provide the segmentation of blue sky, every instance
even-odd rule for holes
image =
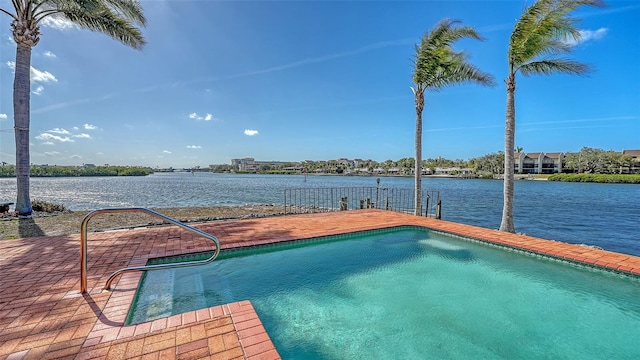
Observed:
[[[458,42],[455,49],[468,51],[472,62],[495,76],[498,85],[492,89],[469,84],[451,87],[436,93],[427,93],[424,115],[423,156],[467,159],[503,150],[508,38],[523,7],[523,1],[201,1],[152,1],[142,1],[148,23],[143,32],[148,43],[142,51],[133,50],[106,36],[69,27],[62,21],[49,22],[42,29],[41,40],[32,53],[31,162],[37,164],[79,165],[84,163],[170,167],[186,167],[228,163],[234,158],[253,157],[259,160],[301,161],[358,158],[380,161],[414,156],[415,107],[411,89],[414,44],[441,19],[449,17],[476,28],[487,40]],[[594,65],[595,71],[586,77],[563,75],[518,77],[516,96],[516,145],[528,152],[578,151],[583,145],[607,150],[640,149],[640,4],[636,1],[609,1],[607,9],[587,8],[576,11],[584,38],[574,46],[573,58]],[[14,47],[10,34],[10,17],[0,13],[0,160],[15,164],[12,95]]]

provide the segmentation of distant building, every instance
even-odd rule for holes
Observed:
[[[632,157],[631,165],[629,166],[628,173],[640,173],[640,150],[622,150],[622,154],[628,156]]]
[[[291,164],[290,162],[272,161],[257,161],[253,158],[244,158],[240,159],[232,159],[231,164],[235,170],[243,172],[257,172],[260,166],[266,165],[273,166],[282,166],[286,164]],[[296,169],[301,169],[298,164]]]
[[[521,174],[549,174],[562,172],[563,166],[563,153],[546,153],[542,152],[532,153],[519,153],[517,152],[513,154],[515,159],[514,168],[514,172]]]
[[[625,155],[632,157],[635,160],[640,160],[640,150],[622,150],[622,154]]]
[[[514,153],[515,157],[514,172],[521,174],[547,174],[560,173],[564,171],[571,171],[571,169],[566,169],[564,160],[565,154],[561,152],[548,153],[540,152],[534,153]],[[632,160],[630,166],[619,169],[621,173],[640,173],[640,150],[622,150],[621,154],[631,157]]]
[[[341,158],[336,160],[337,163],[344,166],[354,166],[354,161],[345,158]]]
[[[436,167],[434,172],[433,175],[445,176],[452,175],[470,175],[473,171],[473,169],[468,168],[452,167],[444,168],[440,167]]]

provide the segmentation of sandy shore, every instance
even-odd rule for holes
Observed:
[[[81,224],[88,211],[75,211],[71,212],[53,214],[45,213],[34,213],[31,218],[21,219],[14,217],[6,217],[0,218],[0,240],[44,236],[50,236],[79,234]],[[284,210],[282,205],[246,205],[244,206],[196,207],[180,208],[157,208],[153,210],[169,217],[185,223],[195,223],[283,215]],[[122,213],[120,214],[98,214],[88,222],[88,231],[92,232],[150,226],[162,226],[162,219],[143,213]]]

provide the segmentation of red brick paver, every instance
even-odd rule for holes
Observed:
[[[210,241],[175,226],[89,234],[88,257],[88,294],[79,294],[79,235],[20,239],[0,241],[0,359],[191,359],[280,359],[278,354],[250,302],[244,301],[191,312],[132,326],[123,325],[141,276],[137,273],[126,273],[118,280],[113,292],[100,290],[110,274],[121,267],[144,264],[150,258],[203,251],[212,249]],[[404,225],[421,226],[584,264],[597,266],[629,274],[640,275],[640,257],[610,252],[586,247],[437,220],[378,210],[355,211],[301,215],[202,224],[194,226],[218,237],[225,248],[260,244]]]

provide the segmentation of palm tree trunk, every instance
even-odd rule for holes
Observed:
[[[16,155],[17,200],[15,209],[21,215],[30,215],[32,212],[29,190],[30,166],[29,139],[30,115],[30,68],[31,54],[32,48],[28,44],[17,43],[16,57],[13,99],[14,111],[14,124]]]
[[[515,233],[513,214],[514,184],[514,160],[515,128],[515,75],[511,66],[509,75],[506,81],[507,89],[506,114],[505,131],[505,152],[504,175],[503,204],[503,210],[500,231]]]
[[[424,107],[424,92],[416,90],[415,98],[416,112],[416,121],[415,144],[415,148],[416,152],[415,157],[415,185],[414,194],[415,192],[414,213],[417,216],[421,216],[421,203],[422,187],[421,183],[422,165],[422,114]]]

